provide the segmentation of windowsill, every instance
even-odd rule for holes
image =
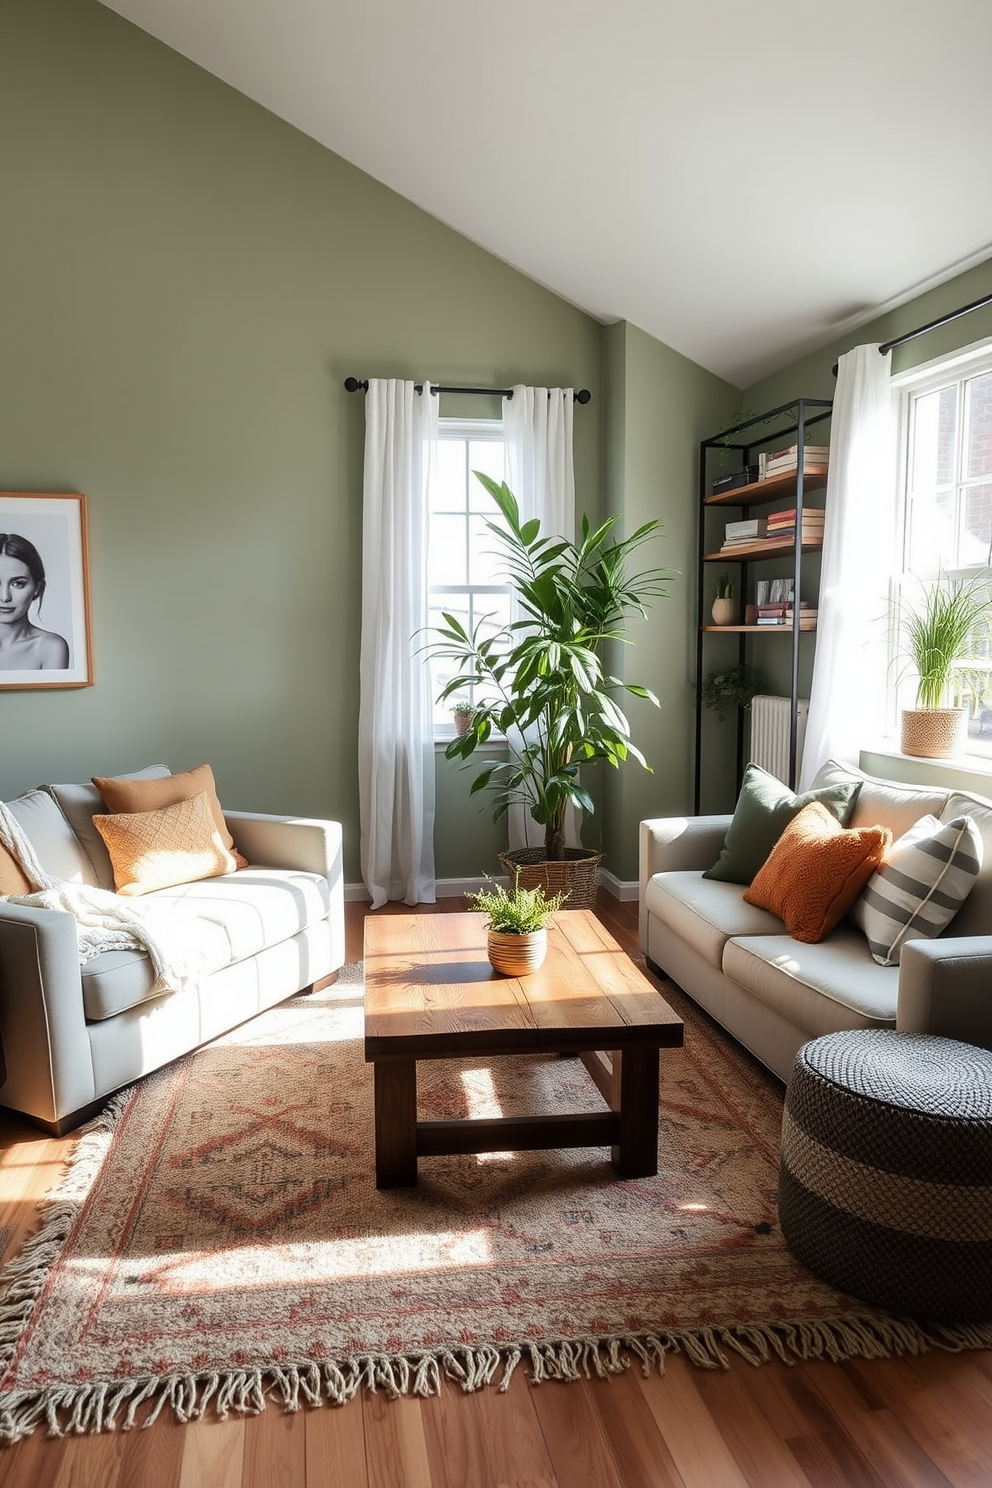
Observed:
[[[964,754],[946,758],[927,758],[903,754],[893,740],[881,740],[877,744],[860,749],[859,767],[867,773],[911,784],[934,785],[945,787],[958,787],[992,797],[992,757]]]

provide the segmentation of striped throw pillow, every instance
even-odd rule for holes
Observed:
[[[865,932],[874,961],[885,966],[899,963],[902,945],[909,939],[936,938],[949,923],[966,899],[980,871],[983,854],[983,841],[975,822],[965,815],[944,823],[929,814],[919,819],[906,833],[891,845],[880,868],[875,872],[851,911],[851,917]]]

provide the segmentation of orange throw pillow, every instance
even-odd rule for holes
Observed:
[[[157,811],[94,815],[94,824],[105,842],[113,866],[116,891],[123,896],[134,896],[235,871],[236,865],[233,855],[224,847],[206,793],[201,793]]]
[[[206,763],[185,772],[152,779],[132,779],[91,777],[110,813],[130,813],[155,811],[188,799],[201,792],[205,793],[224,847],[234,856],[238,868],[247,867],[247,861],[237,852],[221,808],[211,767]]]
[[[0,844],[0,897],[28,895],[32,892],[30,884],[17,862],[5,847]]]
[[[893,836],[886,826],[844,829],[823,805],[815,801],[804,807],[786,828],[743,897],[749,903],[771,911],[783,920],[791,937],[806,943],[817,943],[826,937],[850,908],[881,863]]]

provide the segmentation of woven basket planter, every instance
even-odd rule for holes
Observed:
[[[598,869],[603,855],[580,848],[566,849],[566,858],[562,861],[547,861],[543,848],[528,848],[499,854],[500,861],[508,872],[511,882],[519,882],[520,887],[528,889],[541,887],[548,896],[563,893],[568,894],[563,910],[595,908],[598,883]]]
[[[963,752],[967,737],[967,711],[962,708],[923,708],[902,710],[901,752],[911,756],[935,758],[943,758]]]

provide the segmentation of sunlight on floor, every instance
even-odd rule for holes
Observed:
[[[497,1097],[490,1067],[477,1068],[461,1072],[461,1080],[465,1093],[468,1117],[472,1119],[500,1118],[504,1113]],[[505,1162],[514,1155],[509,1152],[486,1152],[476,1154],[476,1162],[480,1165],[497,1161]]]

